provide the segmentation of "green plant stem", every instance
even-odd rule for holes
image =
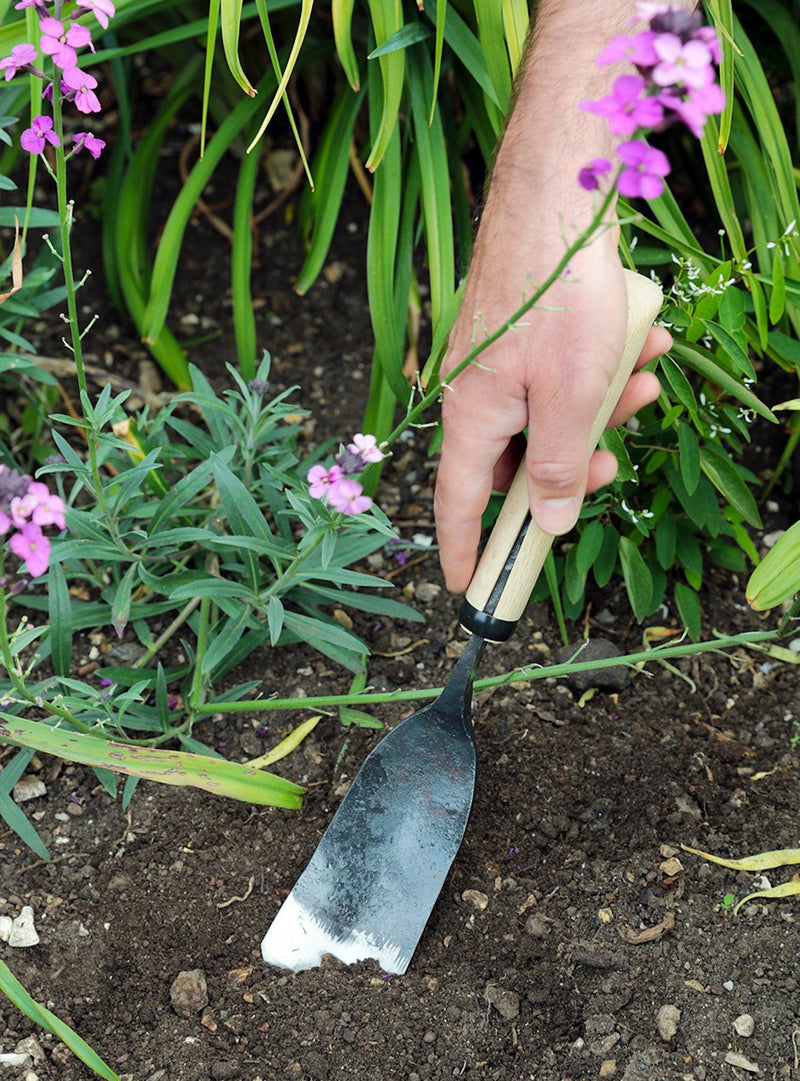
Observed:
[[[52,98],[54,129],[59,135],[62,143],[55,148],[55,178],[58,210],[61,226],[61,258],[66,292],[67,316],[70,332],[71,344],[84,419],[89,400],[77,304],[76,287],[71,251],[71,231],[73,219],[73,210],[68,198],[63,123],[62,97],[59,80],[55,79],[53,83]],[[110,521],[109,509],[100,475],[97,453],[96,433],[92,424],[86,431],[89,464],[97,501],[105,516]]]
[[[192,599],[181,611],[169,625],[147,649],[145,653],[135,661],[132,667],[137,668],[142,668],[159,652],[162,647],[185,622],[201,601],[199,596]]]
[[[77,730],[86,733],[93,730],[92,726],[76,719],[68,709],[29,691],[26,686],[23,678],[19,676],[14,658],[11,652],[7,621],[7,594],[0,589],[0,657],[16,695],[30,706],[47,711],[65,721]]]
[[[276,578],[275,582],[259,595],[259,608],[263,608],[270,597],[281,591],[286,592],[290,586],[286,583],[291,581],[291,577],[297,569],[322,543],[328,531],[323,529],[304,551],[295,556],[292,560]],[[339,515],[339,524],[345,516]]]
[[[424,393],[416,405],[409,409],[404,417],[381,444],[382,448],[391,445],[403,431],[416,423],[424,411],[436,402],[444,390],[470,365],[476,362],[480,355],[509,331],[538,303],[548,290],[561,276],[575,255],[590,243],[603,224],[606,215],[616,198],[616,177],[589,225],[566,249],[562,257],[548,276],[520,306],[517,310],[494,331],[487,334],[479,344],[475,345],[444,379],[435,378],[433,386]]]
[[[744,646],[757,648],[779,640],[779,630],[760,632],[746,632],[697,643],[648,649],[613,658],[545,666],[524,666],[502,675],[478,680],[473,684],[476,693],[499,686],[526,681],[567,676],[575,673],[598,670],[616,666],[639,666],[654,661],[733,649]],[[216,701],[198,706],[196,714],[250,712],[305,709],[323,710],[344,705],[367,707],[384,703],[435,699],[442,693],[442,686],[408,691],[321,696],[302,699],[265,699],[245,701]]]
[[[200,604],[199,623],[197,634],[195,662],[188,706],[190,715],[202,704],[203,696],[203,664],[208,643],[209,622],[211,607],[211,599],[207,596],[203,596]]]

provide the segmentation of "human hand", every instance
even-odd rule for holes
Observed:
[[[553,535],[568,532],[576,522],[584,494],[613,481],[617,460],[607,451],[590,454],[589,433],[622,354],[627,326],[627,298],[614,232],[610,230],[572,260],[568,273],[548,290],[541,304],[457,377],[445,393],[443,405],[444,438],[435,505],[440,557],[448,587],[459,592],[468,586],[476,564],[481,518],[492,488],[507,490],[523,452],[527,461],[531,512],[539,527]],[[557,250],[525,251],[522,244],[509,252],[484,234],[469,274],[465,299],[441,370],[445,377],[482,337],[502,323],[522,302],[526,282],[543,280],[559,260]],[[658,394],[659,382],[651,372],[636,371],[628,382],[609,424],[623,423]],[[637,369],[670,346],[666,330],[653,328],[637,363]],[[527,450],[520,432],[529,427]]]

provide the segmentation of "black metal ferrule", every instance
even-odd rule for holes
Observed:
[[[466,630],[490,642],[505,642],[512,636],[518,622],[500,619],[476,608],[466,600],[463,600],[459,615],[459,621]]]

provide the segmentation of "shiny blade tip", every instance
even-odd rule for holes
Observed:
[[[263,939],[261,947],[263,960],[268,964],[298,972],[320,966],[324,955],[331,955],[346,965],[366,960],[376,960],[384,972],[399,975],[405,972],[410,961],[410,953],[406,955],[400,945],[390,941],[379,942],[372,933],[356,929],[348,929],[343,933],[326,926],[290,894],[281,907]]]

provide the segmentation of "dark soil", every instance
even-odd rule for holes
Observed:
[[[137,1081],[273,1081],[504,1079],[665,1081],[800,1077],[800,919],[796,900],[749,902],[735,919],[722,902],[756,890],[758,876],[725,870],[679,850],[683,844],[729,857],[798,846],[797,668],[743,651],[639,670],[624,688],[584,695],[551,678],[500,689],[475,700],[479,771],[474,808],[465,839],[406,976],[390,978],[371,963],[347,968],[334,963],[294,976],[263,964],[258,946],[274,914],[313,852],[349,782],[381,734],[326,718],[280,770],[309,790],[301,813],[254,808],[187,790],[141,783],[127,813],[98,786],[91,771],[45,758],[34,762],[47,794],[25,806],[55,858],[39,862],[8,829],[0,835],[0,916],[32,905],[41,943],[0,953],[32,994],[66,1020],[125,1078]],[[290,228],[263,227],[255,280],[262,346],[274,352],[276,381],[301,385],[299,400],[313,411],[320,440],[352,431],[365,401],[371,348],[363,274],[364,212],[355,195],[331,254],[328,273],[303,301],[290,291],[303,254]],[[457,602],[445,593],[433,551],[399,570],[388,555],[383,567],[424,613],[427,624],[357,625],[371,648],[370,683],[381,690],[441,685],[458,651]],[[220,338],[190,354],[220,377],[232,342],[229,307],[216,275],[225,262],[224,242],[200,216],[192,228],[172,314],[177,331],[199,313]],[[383,497],[404,535],[432,532],[432,469],[422,431],[389,466]],[[346,691],[350,681],[303,647],[255,656],[243,679],[257,675],[282,696]],[[561,644],[551,610],[534,605],[509,644],[486,652],[483,675],[552,659]],[[33,1066],[40,1080],[85,1081],[92,1073],[7,1004],[0,1006],[0,1042],[4,1053],[37,1030],[43,1058]],[[744,603],[743,582],[722,574],[710,579],[703,596],[706,634],[753,629],[759,623]],[[641,645],[643,629],[631,623],[625,593],[614,583],[594,601],[590,630],[629,651]],[[109,317],[88,346],[138,380],[144,352],[126,325],[116,332]],[[262,752],[263,713],[214,724],[213,742],[239,761]],[[170,996],[177,976],[202,971],[207,989],[180,1014]],[[271,714],[270,746],[300,718]],[[42,352],[57,351],[56,322],[42,337]],[[743,1014],[753,1018],[752,1035],[738,1035],[733,1024]],[[380,709],[386,726],[401,720],[400,705]],[[770,873],[772,885],[791,878],[791,867]],[[662,863],[677,855],[683,869]]]

